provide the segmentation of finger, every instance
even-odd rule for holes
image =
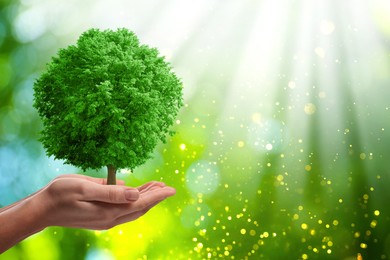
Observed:
[[[92,179],[95,179],[97,183],[103,182],[102,183],[102,184],[107,185],[107,179],[92,178],[91,182],[92,181],[94,180]],[[123,180],[117,179],[116,182],[115,186],[116,185],[124,186],[125,185],[125,181]]]
[[[156,202],[144,209],[139,211],[133,212],[124,216],[120,217],[115,221],[115,225],[118,225],[123,224],[128,222],[133,221],[137,219],[145,214],[151,209],[159,203],[162,201],[158,201]]]
[[[137,189],[124,186],[112,185],[101,185],[90,183],[84,187],[85,191],[83,194],[84,198],[80,200],[89,201],[96,201],[116,204],[129,203],[130,201],[134,201],[138,200],[139,196],[139,192]]]
[[[139,189],[140,194],[146,193],[150,191],[160,189],[164,187],[155,186],[151,186],[146,189],[140,190]]]
[[[116,183],[116,185],[124,186],[125,185],[125,181],[123,180],[117,180]],[[105,184],[106,184],[106,183],[105,182]]]
[[[152,190],[146,193],[140,195],[140,199],[132,203],[128,204],[117,204],[117,205],[106,203],[98,202],[89,204],[95,208],[98,207],[102,207],[98,212],[109,211],[111,215],[116,217],[111,218],[112,224],[111,226],[115,226],[121,224],[134,220],[140,217],[146,213],[152,208],[163,200],[170,196],[174,195],[177,192],[171,187],[164,187],[154,190]]]
[[[148,207],[159,201],[161,201],[169,197],[174,195],[177,191],[173,188],[168,186],[160,188],[151,190],[150,190],[144,193],[140,193],[140,197],[139,198],[132,206],[134,206],[134,210],[137,211],[143,210]]]
[[[152,182],[149,182],[143,185],[138,187],[137,189],[141,191],[146,191],[150,189],[152,187],[166,187],[166,184],[162,182],[154,181],[150,181]]]

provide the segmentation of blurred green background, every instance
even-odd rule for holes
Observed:
[[[52,227],[27,239],[0,256],[0,259],[297,259],[390,259],[389,161],[390,131],[390,2],[386,0],[365,1],[307,0],[248,0],[154,1],[52,0],[0,0],[0,206],[8,205],[38,190],[59,174],[83,171],[48,157],[38,141],[41,122],[32,105],[33,83],[59,49],[74,43],[82,32],[92,27],[103,29],[125,27],[135,32],[142,42],[159,49],[172,65],[184,84],[185,104],[174,127],[176,135],[157,147],[153,158],[132,173],[118,173],[119,178],[134,186],[152,180],[161,180],[177,188],[177,195],[164,202],[139,220],[105,231],[92,231]],[[103,170],[87,172],[93,176],[106,176]]]

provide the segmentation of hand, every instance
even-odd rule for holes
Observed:
[[[102,185],[106,180],[93,178],[81,175],[64,175],[59,178],[54,179],[39,195],[39,200],[47,202],[42,205],[42,211],[46,212],[46,216],[42,220],[48,226],[60,226],[77,228],[98,229],[107,229],[120,224],[134,220],[141,216],[158,203],[166,198],[175,194],[175,190],[161,182],[150,182],[137,188],[132,188],[123,186],[123,182],[118,183],[121,185]]]
[[[125,186],[123,181],[118,181],[118,185],[104,185],[106,180],[73,174],[58,176],[50,183],[47,186],[26,198],[0,210],[0,253],[6,250],[18,242],[31,235],[40,231],[49,226],[59,226],[77,228],[95,229],[96,230],[108,229],[117,225],[134,220],[141,216],[161,201],[175,194],[175,190],[161,182],[150,182],[137,188],[133,188]]]

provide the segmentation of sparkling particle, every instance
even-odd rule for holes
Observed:
[[[181,148],[179,149],[184,151],[186,149],[186,145],[183,143],[184,144],[180,144],[179,148]]]
[[[375,228],[377,224],[377,222],[378,221],[375,220],[371,221],[370,226],[371,228]]]
[[[246,228],[245,230],[244,228],[240,230],[240,232],[242,235],[246,234]]]
[[[296,83],[293,81],[289,81],[288,86],[290,89],[294,89],[296,87]]]
[[[321,33],[323,33],[325,35],[329,35],[333,33],[335,29],[335,26],[333,22],[329,20],[323,20],[320,25],[320,29]]]
[[[316,106],[312,103],[307,103],[304,108],[304,112],[308,115],[311,115],[315,113],[316,111]]]
[[[241,148],[245,146],[245,143],[243,141],[239,141],[237,144],[238,147]]]
[[[187,186],[189,190],[196,194],[210,194],[214,193],[220,183],[220,172],[218,166],[213,162],[208,161],[204,160],[200,160],[194,162],[188,169],[185,176]]]
[[[302,229],[305,230],[309,227],[308,226],[306,223],[302,223],[301,226]]]
[[[247,136],[247,142],[249,146],[258,151],[266,151],[270,152],[275,153],[279,152],[283,147],[286,141],[288,134],[288,130],[283,122],[272,119],[264,119],[259,122],[254,122],[248,127]]]
[[[316,49],[315,47],[314,53],[315,51],[316,55],[320,57],[320,58],[324,58],[325,56],[325,50],[323,48],[319,47],[317,47]]]
[[[379,210],[375,210],[374,213],[375,216],[379,216],[380,215],[380,211]]]
[[[260,123],[261,119],[261,114],[259,113],[254,113],[252,116],[252,121],[255,123]]]

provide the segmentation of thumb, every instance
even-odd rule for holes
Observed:
[[[97,201],[116,204],[127,203],[131,201],[136,201],[139,197],[139,193],[138,189],[124,186],[114,185],[101,185],[97,184],[95,185],[89,185],[89,191],[85,193],[85,200],[90,201]]]

